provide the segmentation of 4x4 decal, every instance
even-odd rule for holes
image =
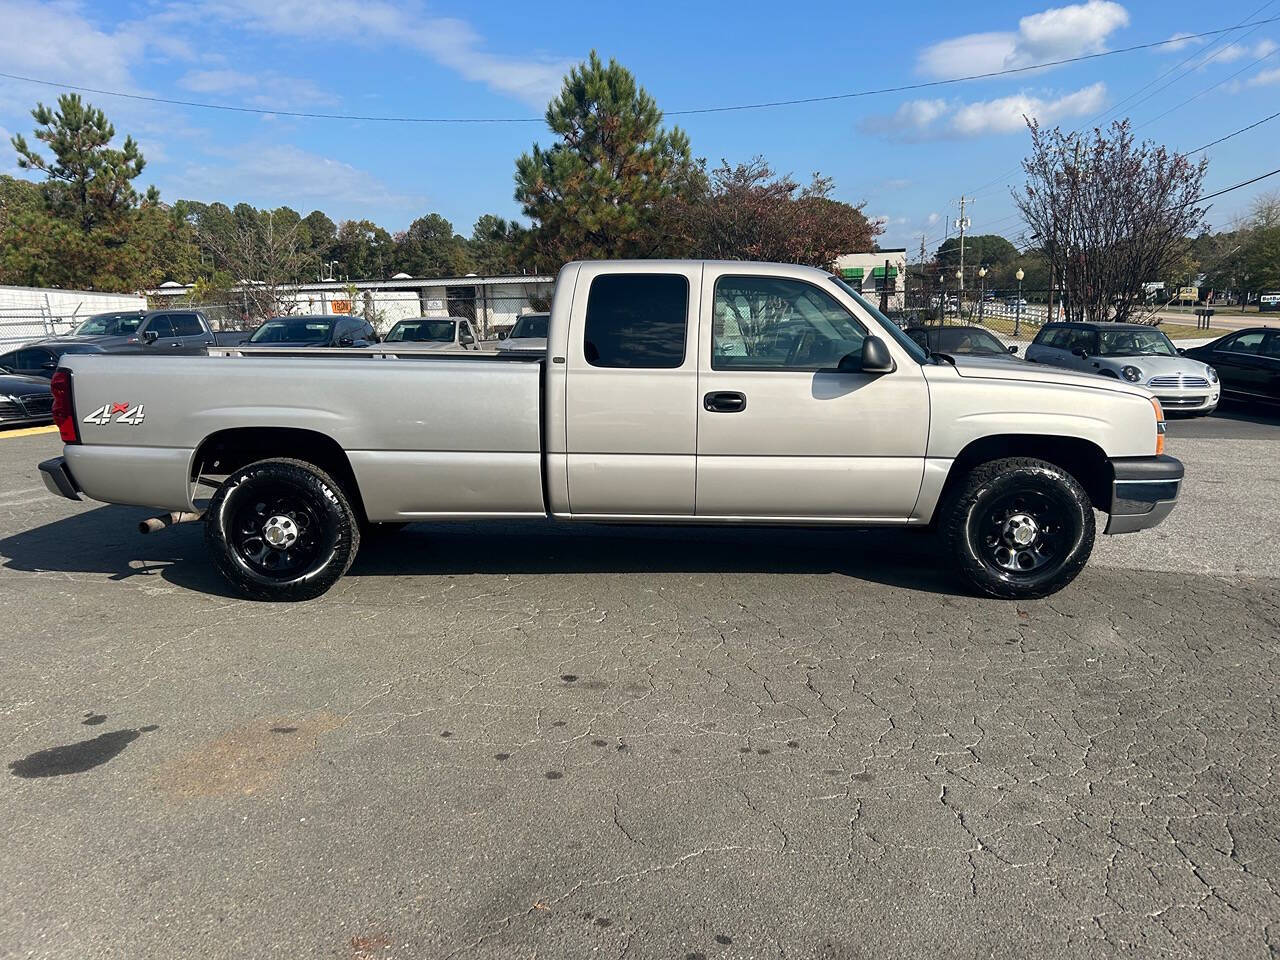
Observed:
[[[84,417],[82,422],[97,425],[106,425],[112,423],[135,426],[143,423],[145,417],[144,404],[132,405],[128,402],[113,402],[100,407]]]

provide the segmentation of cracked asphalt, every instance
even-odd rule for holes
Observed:
[[[1159,530],[1104,541],[1077,584],[1049,600],[1017,604],[968,597],[934,561],[929,536],[836,532],[419,525],[364,548],[351,575],[322,600],[303,605],[250,604],[225,594],[193,525],[145,538],[133,530],[144,511],[54,499],[40,487],[33,464],[57,452],[56,436],[0,438],[1,819],[0,956],[52,958],[569,958],[1272,957],[1280,955],[1279,584],[1276,438],[1227,426],[1171,432],[1170,447],[1189,467],[1182,504]]]

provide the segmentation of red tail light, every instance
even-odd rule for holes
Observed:
[[[80,440],[74,410],[71,372],[64,369],[57,369],[51,380],[51,390],[53,398],[52,411],[54,422],[58,427],[62,441],[67,444],[78,444]]]

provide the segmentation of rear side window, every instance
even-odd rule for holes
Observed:
[[[675,274],[614,274],[598,276],[592,281],[588,297],[584,335],[584,355],[591,366],[615,368],[678,368],[685,360],[689,288],[686,277]]]
[[[193,313],[179,313],[169,315],[173,327],[174,335],[178,337],[199,336],[204,332],[197,315]]]

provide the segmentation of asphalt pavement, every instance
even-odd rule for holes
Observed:
[[[1189,468],[1182,504],[1160,529],[1100,541],[1094,561],[1071,588],[1043,602],[979,600],[956,587],[927,534],[560,526],[548,524],[419,525],[365,546],[350,575],[321,600],[299,605],[253,604],[228,595],[205,557],[198,524],[143,538],[134,529],[144,510],[54,499],[40,486],[33,464],[57,452],[56,435],[0,436],[0,589],[5,670],[0,671],[0,815],[7,828],[0,862],[0,956],[51,958],[562,958],[1275,957],[1280,949],[1280,609],[1275,426],[1244,419],[1175,422],[1168,443]]]

